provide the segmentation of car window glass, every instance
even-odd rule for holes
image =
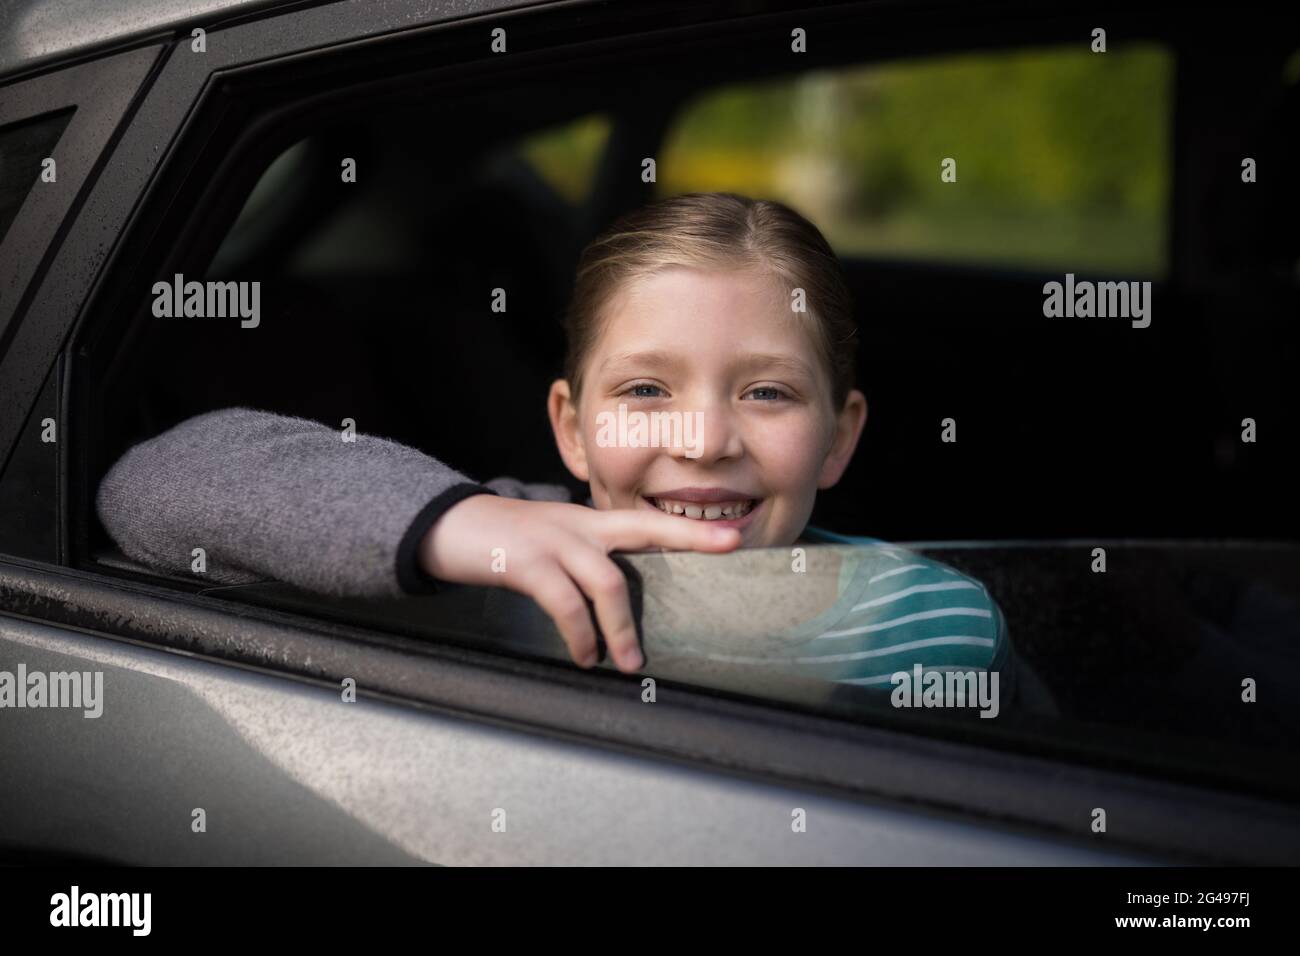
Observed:
[[[808,543],[800,549],[752,549],[725,555],[679,553],[618,555],[631,583],[647,663],[638,677],[647,702],[681,684],[879,724],[1019,748],[1048,748],[1054,755],[1191,777],[1277,794],[1300,795],[1300,775],[1290,757],[1300,731],[1300,549],[1292,545],[1109,545],[1106,557],[1127,574],[1093,574],[1088,548],[970,542],[926,545]],[[569,656],[555,627],[533,602],[507,590],[454,586],[433,597],[386,601],[321,599],[269,581],[212,592],[407,633],[567,663]],[[985,588],[992,603],[939,604],[904,571],[921,563],[932,564],[970,596]],[[991,661],[971,615],[953,614],[953,608],[990,606],[1005,626],[1006,653]],[[1247,703],[1250,675],[1266,675],[1271,699]],[[931,665],[936,643],[951,651],[946,667]],[[883,640],[901,624],[909,631],[907,641]]]

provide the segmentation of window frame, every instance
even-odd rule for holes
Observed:
[[[163,46],[154,43],[85,63],[54,69],[39,75],[0,83],[0,127],[72,109],[73,113],[51,152],[61,189],[41,189],[39,183],[29,190],[7,233],[0,240],[0,321],[0,407],[17,409],[18,414],[0,416],[0,475],[4,470],[44,378],[54,365],[52,359],[38,365],[40,376],[34,387],[16,360],[26,358],[18,343],[26,344],[24,320],[40,290],[66,220],[76,215],[88,186],[120,126],[128,122],[136,98],[157,68]],[[28,326],[41,322],[38,312]]]

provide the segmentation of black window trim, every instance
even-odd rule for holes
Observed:
[[[60,236],[75,216],[86,191],[86,184],[94,182],[104,156],[129,115],[132,103],[158,62],[162,47],[155,44],[0,86],[0,127],[68,110],[73,113],[52,151],[58,178],[54,189],[39,183],[29,191],[8,232],[0,240],[0,330],[0,408],[30,411],[36,389],[13,387],[14,364],[10,359],[13,352],[25,357],[14,344],[20,335],[25,311],[39,289]],[[0,415],[0,473],[2,473],[27,415]],[[43,377],[53,364],[48,361],[41,370]]]

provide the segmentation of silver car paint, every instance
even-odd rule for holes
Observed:
[[[213,18],[283,4],[284,0],[96,0],[10,0],[0,5],[0,75],[92,49],[142,36],[183,23],[205,18]]]
[[[166,651],[0,616],[0,669],[13,671],[21,660],[30,671],[103,670],[103,716],[87,719],[80,710],[0,709],[0,745],[6,780],[0,791],[0,844],[63,850],[139,864],[410,863],[525,865],[544,864],[806,864],[1079,865],[1141,862],[1132,858],[916,811],[839,799],[466,720],[364,696],[345,704],[339,691]],[[794,808],[807,811],[807,832],[792,832]],[[196,807],[206,813],[206,833],[190,828]],[[492,828],[499,811],[504,811],[505,832]]]

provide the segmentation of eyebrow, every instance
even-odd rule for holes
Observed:
[[[609,357],[602,365],[602,372],[628,363],[655,368],[671,368],[681,363],[680,356],[668,351],[655,349],[640,351],[633,351],[617,353]],[[811,377],[811,370],[805,362],[792,356],[770,353],[746,353],[738,358],[733,364],[737,369],[744,370],[767,368],[778,368]]]
[[[788,355],[760,353],[747,353],[736,363],[739,368],[748,369],[776,367],[807,376],[811,376],[811,370],[807,364],[801,360]]]
[[[672,353],[664,350],[652,349],[651,350],[633,351],[617,353],[609,357],[602,365],[602,371],[625,364],[634,364],[659,368],[664,367],[671,367],[679,363],[679,358]]]

